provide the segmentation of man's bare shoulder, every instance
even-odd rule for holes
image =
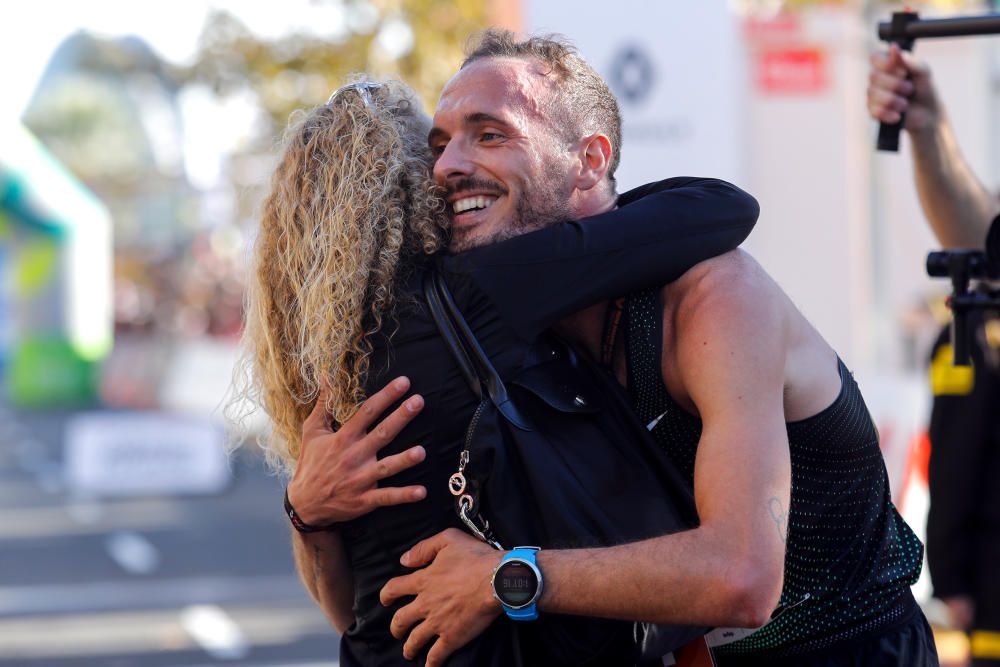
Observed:
[[[709,361],[723,360],[735,356],[756,356],[772,358],[775,363],[780,363],[788,338],[790,317],[789,302],[776,284],[750,255],[740,249],[698,264],[664,290],[664,357],[677,363],[680,375],[702,372]]]
[[[664,309],[663,376],[673,396],[684,398],[692,393],[692,384],[705,376],[707,366],[720,365],[718,376],[727,378],[727,382],[739,377],[763,379],[770,376],[787,390],[784,408],[786,419],[793,420],[808,417],[830,404],[839,391],[840,381],[835,352],[799,312],[780,287],[748,253],[738,250],[697,265],[664,290]]]
[[[781,300],[782,291],[754,258],[745,251],[738,249],[699,263],[674,282],[664,288],[664,304],[675,316],[689,322],[697,314],[703,316],[706,309],[714,315],[716,311],[722,310],[738,317],[772,307],[776,307]],[[706,318],[696,317],[700,321]]]
[[[699,264],[664,290],[664,330],[661,371],[668,391],[680,404],[706,420],[712,415],[738,405],[750,405],[742,398],[748,395],[763,396],[769,387],[778,393],[767,395],[772,399],[777,396],[779,412],[789,338],[789,312],[786,307],[787,299],[756,261],[745,252],[735,251]]]

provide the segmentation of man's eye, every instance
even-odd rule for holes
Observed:
[[[439,145],[434,145],[430,147],[430,151],[433,157],[437,158],[441,156],[445,150],[446,144],[437,144]]]
[[[502,134],[491,132],[485,132],[481,134],[481,140],[486,142],[498,140],[503,138]]]

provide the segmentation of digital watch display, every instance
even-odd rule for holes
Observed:
[[[493,588],[496,599],[500,602],[508,616],[515,620],[534,620],[537,616],[537,602],[542,590],[542,575],[535,562],[535,555],[538,551],[538,547],[518,547],[505,555],[493,575]]]
[[[530,603],[537,592],[538,586],[538,580],[533,569],[523,562],[519,561],[508,561],[501,566],[496,575],[495,588],[498,596],[503,604],[511,607],[520,608]]]

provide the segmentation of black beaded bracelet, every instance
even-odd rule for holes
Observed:
[[[302,520],[292,506],[288,497],[287,486],[284,495],[284,506],[285,512],[293,527],[300,533],[312,533],[326,531],[335,530],[336,526],[314,526],[309,524]]]

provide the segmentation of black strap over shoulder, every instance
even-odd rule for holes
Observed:
[[[446,311],[441,299],[440,293],[435,283],[435,276],[440,275],[435,271],[431,270],[424,275],[423,284],[424,295],[435,323],[445,343],[451,352],[470,388],[477,398],[481,398],[482,394],[480,378],[462,342],[451,318]]]
[[[484,390],[495,407],[514,425],[524,430],[531,430],[528,420],[523,416],[512,401],[502,380],[478,341],[455,302],[443,277],[438,271],[432,269],[425,274],[423,284],[425,296],[438,329],[453,355],[474,394],[481,398]]]

